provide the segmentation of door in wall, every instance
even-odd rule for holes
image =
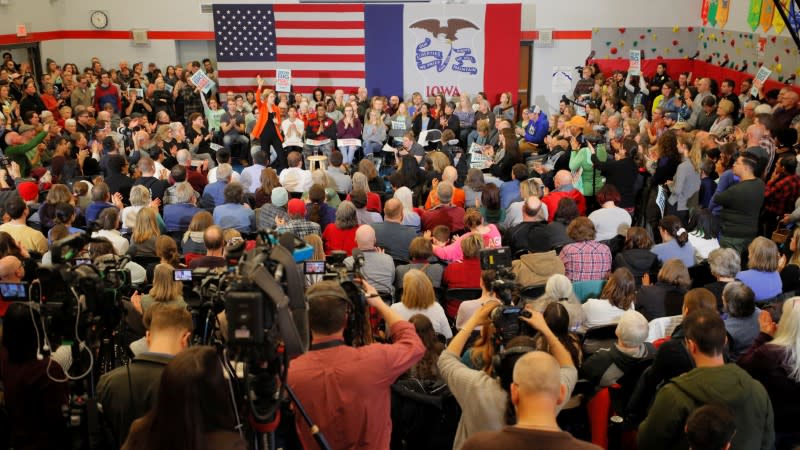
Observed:
[[[521,118],[521,108],[526,108],[530,105],[531,75],[533,56],[533,44],[530,42],[521,43],[520,53],[519,70],[518,103],[520,106],[517,110],[517,119]]]
[[[11,53],[13,61],[17,64],[26,64],[30,69],[30,74],[36,81],[38,86],[41,82],[41,75],[43,72],[43,66],[40,53],[39,42],[29,43],[4,46],[0,46],[0,55],[7,53],[5,52]]]

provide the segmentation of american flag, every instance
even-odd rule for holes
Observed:
[[[292,73],[293,92],[311,93],[316,87],[322,87],[327,93],[339,88],[350,94],[365,84],[365,53],[364,6],[331,4],[310,5],[288,4],[214,4],[213,12],[220,92],[243,92],[255,89],[257,74],[265,80],[265,86],[274,85],[276,69],[290,69]]]

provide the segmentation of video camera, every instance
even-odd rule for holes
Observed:
[[[338,282],[345,292],[352,307],[352,311],[348,316],[348,322],[344,332],[345,343],[350,346],[359,347],[373,342],[370,324],[368,318],[366,299],[358,280],[364,278],[362,271],[364,264],[364,256],[360,249],[354,249],[352,253],[353,265],[350,269],[343,261],[348,257],[344,251],[334,251],[323,261],[305,261],[304,270],[306,275],[321,275],[323,280],[329,280]]]
[[[513,298],[518,285],[515,281],[515,276],[511,270],[513,256],[509,247],[482,249],[479,253],[481,270],[496,270],[496,277],[490,288],[501,301],[502,305],[493,310],[490,317],[496,329],[498,340],[504,345],[513,338],[520,335],[534,335],[533,330],[524,322],[519,317],[531,317],[530,313],[521,306],[514,305]]]

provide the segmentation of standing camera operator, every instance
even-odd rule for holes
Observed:
[[[118,447],[126,440],[130,426],[136,419],[145,415],[156,402],[160,377],[165,367],[174,356],[187,348],[193,327],[192,318],[185,306],[168,304],[155,304],[146,311],[144,321],[146,329],[147,351],[136,356],[129,366],[118,368],[101,376],[97,388],[97,397],[103,407],[103,411]]]
[[[424,356],[425,349],[412,324],[404,320],[382,301],[374,287],[362,280],[367,304],[378,311],[391,331],[394,343],[390,345],[374,344],[356,348],[346,346],[343,334],[353,307],[344,290],[337,282],[323,281],[312,286],[306,294],[309,304],[309,323],[313,342],[309,352],[291,362],[288,372],[288,383],[295,391],[299,400],[334,449],[388,449],[391,437],[390,398],[390,385]],[[306,422],[298,415],[297,426],[303,446],[308,449],[317,447]]]

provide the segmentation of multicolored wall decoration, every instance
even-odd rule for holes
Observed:
[[[778,81],[783,81],[795,74],[795,85],[800,79],[800,57],[796,46],[790,36],[761,36],[757,33],[738,32],[706,27],[675,27],[671,28],[593,28],[592,48],[597,59],[628,59],[629,50],[643,50],[643,60],[660,59],[695,59],[737,71],[755,74],[763,64],[773,72],[772,78]],[[765,26],[768,18],[759,16],[758,27]],[[775,13],[770,24],[774,26]]]

